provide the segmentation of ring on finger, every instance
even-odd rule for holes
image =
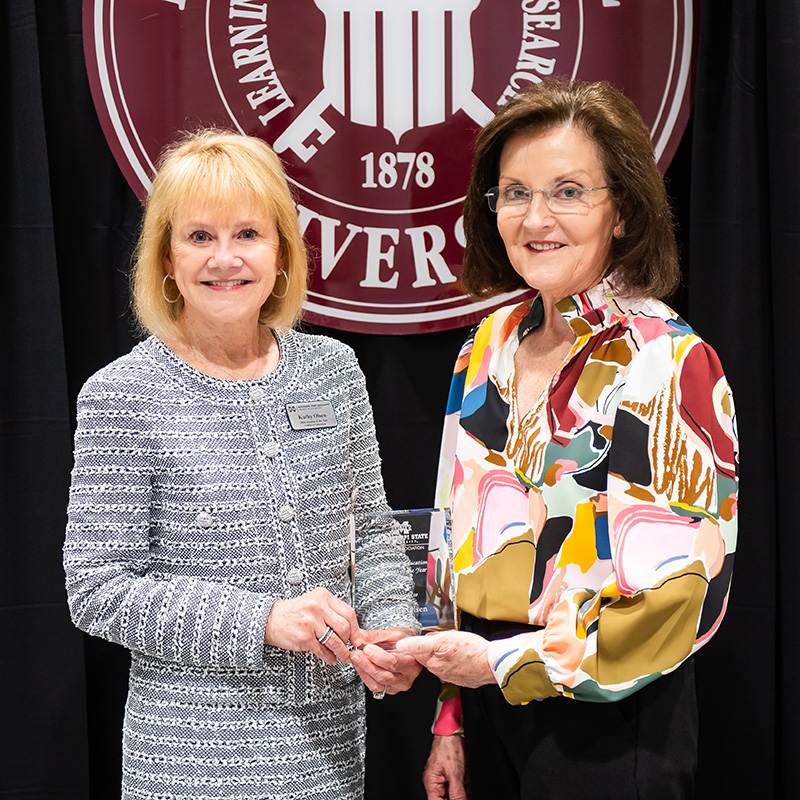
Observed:
[[[379,691],[373,691],[372,693],[374,700],[379,700],[383,699],[388,689],[388,685],[384,685],[383,690]]]
[[[326,643],[333,633],[333,629],[328,625],[322,635],[318,638],[318,642],[323,645]]]

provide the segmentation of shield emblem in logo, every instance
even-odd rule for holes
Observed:
[[[470,17],[481,1],[431,0],[427,3],[409,0],[390,2],[343,2],[339,0],[314,0],[325,16],[325,34],[322,69],[323,89],[274,144],[278,153],[290,148],[302,159],[307,161],[316,150],[303,145],[303,141],[315,130],[321,131],[325,143],[333,132],[331,127],[321,122],[321,114],[331,106],[354,123],[371,127],[381,125],[392,134],[398,145],[403,134],[416,126],[423,127],[444,123],[446,114],[446,79],[450,78],[451,114],[463,109],[480,126],[494,114],[472,91],[473,65]],[[448,34],[451,44],[449,70],[445,62]],[[415,75],[425,79],[415,81]]]

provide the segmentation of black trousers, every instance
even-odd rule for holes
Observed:
[[[627,698],[612,703],[590,703],[560,697],[534,701],[524,706],[509,705],[496,685],[461,690],[464,719],[466,757],[472,800],[672,800],[692,799],[697,757],[698,721],[694,677],[694,662],[690,659],[673,673],[659,678]],[[462,620],[462,627],[494,639],[511,631],[483,628],[481,620]]]

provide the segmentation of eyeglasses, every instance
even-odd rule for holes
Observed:
[[[588,188],[576,183],[568,182],[551,189],[541,189],[533,190],[523,184],[513,184],[501,187],[497,186],[485,193],[490,208],[493,212],[513,217],[526,215],[534,194],[540,192],[549,210],[557,214],[586,214],[590,211],[589,193],[604,189],[610,189],[611,185]]]

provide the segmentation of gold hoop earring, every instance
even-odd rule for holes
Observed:
[[[176,299],[171,299],[167,296],[166,289],[166,282],[168,278],[172,278],[172,276],[166,273],[162,282],[162,295],[167,303],[173,304],[177,303],[180,298],[180,291]]]
[[[283,276],[285,280],[285,288],[283,294],[277,294],[273,288],[272,294],[275,298],[280,299],[285,298],[288,292],[289,284],[288,277],[285,271],[282,268],[279,273],[279,274]]]

